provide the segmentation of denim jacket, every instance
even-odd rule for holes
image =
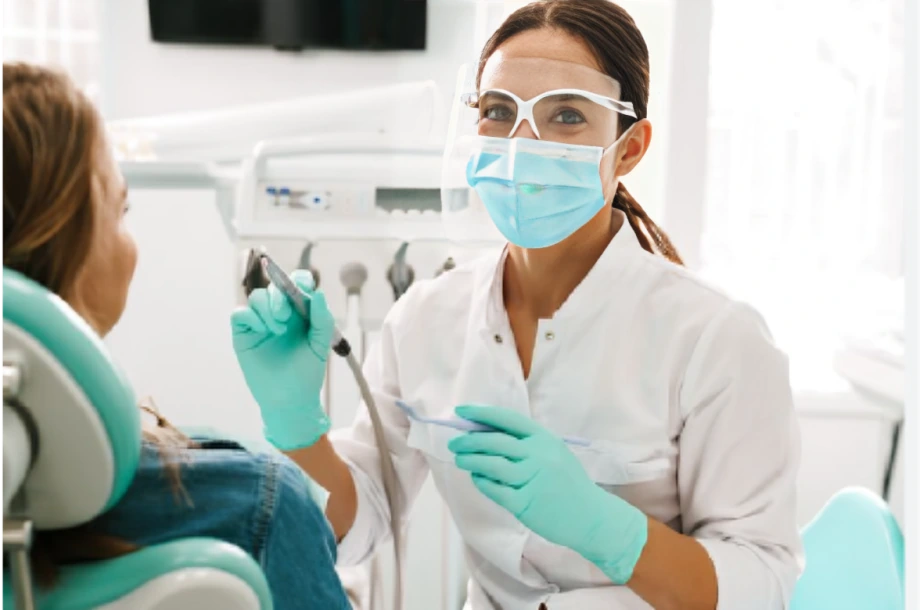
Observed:
[[[181,482],[188,495],[175,495],[156,448],[145,443],[135,479],[120,502],[92,523],[92,529],[145,546],[190,536],[213,537],[239,546],[259,562],[268,580],[276,610],[339,609],[351,608],[335,569],[337,541],[315,496],[316,488],[297,465],[276,451],[250,451],[233,441],[196,439],[202,447],[189,450],[181,468]]]

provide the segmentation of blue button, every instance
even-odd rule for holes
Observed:
[[[283,195],[289,195],[290,193],[290,189],[286,187],[282,187],[279,191],[280,194]]]
[[[266,190],[267,194],[273,195],[277,194],[277,189],[276,191],[275,187],[267,187]]]

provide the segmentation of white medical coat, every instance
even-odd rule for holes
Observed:
[[[718,610],[778,610],[786,607],[803,562],[795,510],[799,439],[785,356],[773,343],[763,320],[754,310],[723,295],[678,266],[644,251],[625,222],[593,268],[551,320],[540,320],[530,376],[524,379],[502,298],[503,252],[417,283],[392,307],[364,369],[385,425],[402,492],[410,507],[430,471],[462,536],[470,575],[468,609],[536,610],[542,601],[552,610],[646,609],[651,607],[627,587],[613,585],[598,568],[570,549],[554,545],[531,531],[473,487],[469,473],[457,469],[446,443],[460,432],[410,421],[393,403],[399,397],[427,415],[447,418],[458,404],[500,405],[523,412],[554,432],[603,441],[604,451],[572,448],[594,481],[663,523],[700,541],[713,561],[718,579]],[[363,407],[352,428],[334,432],[333,443],[354,474],[358,497],[356,521],[337,549],[341,565],[362,562],[389,533],[389,514],[372,427]]]

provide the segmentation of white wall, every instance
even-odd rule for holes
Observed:
[[[243,380],[232,350],[229,315],[236,301],[236,249],[227,236],[219,217],[213,194],[201,191],[140,191],[131,194],[132,208],[125,220],[138,243],[139,261],[123,318],[106,340],[132,383],[138,396],[151,396],[164,415],[180,425],[210,425],[233,433],[250,434],[261,430],[259,412]]]
[[[472,29],[472,3],[461,0],[429,0],[428,47],[425,51],[387,52],[367,52],[309,51],[289,53],[268,49],[162,44],[151,42],[146,0],[103,0],[102,40],[103,60],[102,100],[107,118],[122,118],[281,99],[324,92],[334,92],[404,81],[435,79],[445,87],[452,83],[461,57],[473,52]]]
[[[904,502],[907,519],[905,536],[907,540],[906,589],[906,608],[920,608],[920,553],[918,549],[920,525],[920,470],[920,365],[920,247],[917,243],[920,232],[920,173],[913,169],[920,167],[920,1],[915,0],[905,3],[905,106],[908,110],[906,120],[906,160],[905,187],[906,199],[904,244],[906,248],[907,300],[906,306],[907,376],[908,387],[906,394],[908,402],[905,439],[907,448],[905,466],[906,489]]]

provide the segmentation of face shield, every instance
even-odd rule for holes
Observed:
[[[517,226],[532,220],[530,212],[546,215],[547,200],[540,206],[517,206],[513,218],[495,218],[495,209],[487,209],[480,196],[482,189],[469,188],[483,177],[490,182],[490,189],[513,188],[539,204],[540,195],[554,196],[553,210],[563,214],[567,205],[580,205],[576,197],[569,201],[560,197],[557,189],[600,182],[599,169],[602,159],[616,148],[619,115],[637,118],[631,103],[618,100],[620,90],[618,82],[605,74],[581,64],[540,58],[503,59],[497,53],[487,64],[477,88],[473,64],[461,68],[451,116],[442,172],[442,215],[448,235],[455,241],[466,242],[496,238],[496,225],[511,223]],[[500,230],[508,238],[508,230]]]

